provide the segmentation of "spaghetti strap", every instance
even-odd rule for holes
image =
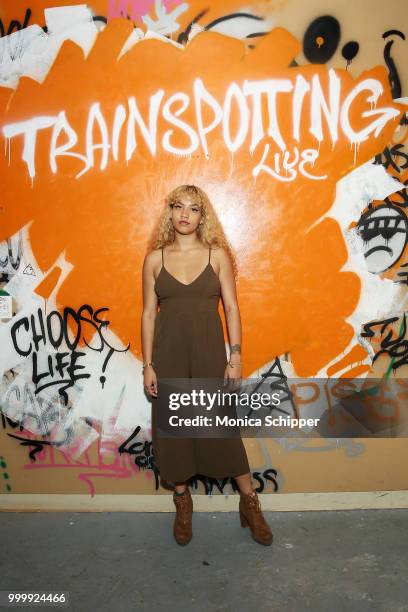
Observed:
[[[162,267],[164,267],[164,256],[163,247],[161,247],[162,255]]]
[[[208,263],[210,263],[211,249],[211,247],[209,247],[209,258]]]

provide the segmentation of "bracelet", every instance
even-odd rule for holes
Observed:
[[[228,365],[231,367],[241,366],[242,364],[242,362],[234,364],[233,364],[229,361],[228,360]]]
[[[153,362],[143,362],[142,366],[142,370],[143,372],[145,368],[150,365],[152,366],[155,365]]]

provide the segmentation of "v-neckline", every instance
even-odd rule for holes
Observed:
[[[184,282],[178,280],[175,276],[170,273],[164,265],[162,265],[162,269],[164,269],[170,277],[174,279],[176,282],[185,287],[189,287],[190,286],[198,280],[204,273],[208,268],[209,265],[211,265],[209,261],[204,269],[201,272],[194,280],[189,283],[182,283]],[[156,283],[159,277],[160,273],[159,274],[156,280]]]

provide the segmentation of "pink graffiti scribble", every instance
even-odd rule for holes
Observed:
[[[155,0],[109,0],[108,9],[108,19],[119,18],[121,17],[126,18],[128,15],[134,21],[142,21],[142,17],[147,14],[155,3]],[[181,4],[184,0],[162,0],[162,3],[166,11],[173,7]]]
[[[114,462],[105,462],[109,453],[103,452],[99,438],[97,443],[92,450],[92,455],[98,458],[93,461],[88,451],[84,452],[81,460],[74,460],[62,451],[58,451],[58,457],[63,459],[57,460],[57,452],[52,445],[44,445],[43,449],[36,453],[36,459],[25,464],[23,468],[27,470],[56,469],[74,469],[79,470],[78,479],[87,484],[89,496],[94,497],[96,493],[96,489],[92,479],[97,478],[103,478],[126,479],[131,478],[133,474],[143,474],[150,482],[153,478],[153,473],[148,469],[142,469],[136,465],[132,455],[126,453],[120,454],[117,449],[112,443],[109,456]],[[30,432],[26,432],[26,439],[32,437]],[[104,446],[106,452],[108,447],[105,441]],[[36,441],[33,436],[33,447]]]

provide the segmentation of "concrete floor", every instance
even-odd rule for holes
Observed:
[[[175,610],[185,611],[302,612],[308,610],[315,612],[408,612],[408,510],[371,510],[365,511],[303,512],[264,512],[274,534],[274,541],[271,547],[260,546],[251,539],[249,529],[240,528],[238,513],[194,513],[193,534],[190,544],[182,548],[172,539],[173,513],[0,513],[0,590],[62,590],[70,592],[70,610],[77,612],[111,612]],[[47,610],[64,608],[42,607],[36,609]]]

